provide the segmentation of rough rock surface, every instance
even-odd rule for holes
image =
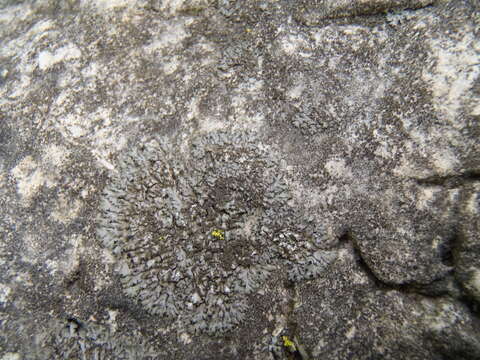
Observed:
[[[477,0],[316,0],[48,0],[34,1],[0,0],[0,359],[479,359],[480,351],[480,6]]]

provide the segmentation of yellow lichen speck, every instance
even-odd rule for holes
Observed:
[[[212,236],[220,240],[224,240],[224,232],[225,231],[216,229],[211,232],[211,234]]]
[[[289,336],[282,336],[283,343],[284,347],[286,347],[289,351],[294,352],[296,351],[296,347],[293,341],[292,341],[287,337]]]

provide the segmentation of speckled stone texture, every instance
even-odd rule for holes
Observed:
[[[480,3],[475,0],[264,0],[0,0],[0,360],[41,359],[273,359],[480,359]]]

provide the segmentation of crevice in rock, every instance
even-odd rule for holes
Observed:
[[[449,295],[448,291],[446,289],[446,285],[442,284],[446,281],[447,276],[435,280],[428,284],[417,284],[413,283],[397,284],[390,283],[383,280],[376,275],[374,271],[365,259],[354,237],[348,232],[340,238],[343,243],[347,242],[352,244],[353,250],[359,266],[363,271],[374,283],[379,289],[387,291],[394,290],[406,294],[415,294],[430,298],[434,298]],[[447,258],[451,257],[451,249],[447,247],[445,255]]]
[[[362,18],[366,17],[368,18],[376,16],[382,16],[388,13],[402,14],[403,13],[409,13],[421,10],[435,6],[435,0],[430,3],[425,5],[421,5],[417,7],[395,8],[394,6],[393,8],[383,7],[375,10],[373,9],[370,11],[364,11],[360,10],[360,11],[356,13],[336,16],[337,15],[330,16],[324,19],[330,20],[339,19],[358,18]]]
[[[155,7],[155,6],[151,4],[148,4],[143,7],[146,11],[151,12],[153,12],[155,14],[160,14],[161,12],[160,10]]]
[[[68,317],[66,321],[67,322],[67,326],[74,332],[77,334],[78,334],[80,329],[84,327],[83,323],[77,319],[73,317]]]
[[[456,258],[459,244],[461,240],[459,234],[455,229],[452,236],[443,244],[440,251],[441,261],[447,266],[452,267],[452,271],[448,273],[443,277],[435,280],[427,284],[408,283],[404,284],[392,284],[384,281],[377,276],[363,256],[361,251],[353,236],[348,231],[340,237],[340,245],[347,243],[351,243],[358,264],[364,272],[375,284],[380,289],[386,291],[394,290],[406,294],[413,294],[429,298],[436,298],[445,297],[455,299],[465,305],[471,313],[478,316],[480,313],[480,307],[465,291],[460,280],[458,279],[458,275],[455,270]]]
[[[446,265],[446,266],[453,267],[455,263],[454,259],[454,255],[453,252],[457,242],[457,236],[455,232],[454,234],[443,243],[440,245],[439,250],[440,258],[442,263]]]
[[[419,185],[424,186],[442,186],[448,188],[455,188],[460,187],[469,183],[476,182],[480,181],[480,169],[473,169],[465,171],[461,174],[455,174],[443,176],[435,175],[423,178],[413,178]]]
[[[297,284],[293,281],[287,280],[285,282],[285,288],[288,292],[289,299],[288,303],[288,307],[285,315],[286,319],[286,327],[283,331],[281,336],[283,344],[281,354],[278,354],[273,351],[271,352],[275,360],[281,360],[285,359],[292,360],[311,360],[313,358],[309,352],[302,343],[298,329],[298,324],[294,317],[295,310],[299,302],[300,294],[299,296]],[[293,346],[287,344],[288,342],[292,342]],[[289,340],[285,342],[284,338]]]
[[[455,264],[459,262],[459,254],[462,243],[464,240],[460,231],[456,231],[455,235],[451,241],[451,251],[453,263],[453,276],[455,284],[458,288],[459,292],[457,299],[465,305],[473,315],[480,316],[480,305],[471,297],[463,284],[462,278],[462,274],[457,271]]]
[[[97,302],[100,308],[104,309],[108,309],[117,310],[122,313],[126,314],[135,321],[140,323],[144,323],[149,321],[153,321],[154,317],[147,312],[139,305],[130,299],[124,296],[115,289],[109,288],[101,292],[98,297]]]
[[[298,24],[305,27],[320,27],[331,24],[336,22],[341,25],[358,22],[355,20],[377,20],[375,23],[380,19],[390,13],[397,14],[410,13],[430,8],[432,8],[437,5],[437,0],[433,0],[425,4],[418,4],[418,6],[413,5],[409,6],[405,4],[405,7],[399,6],[388,6],[386,3],[384,6],[376,7],[371,7],[367,6],[359,9],[339,8],[335,10],[330,14],[322,14],[318,9],[318,19],[311,21],[304,18],[300,15],[294,16]],[[310,9],[303,9],[304,12],[315,12],[315,9]]]
[[[352,246],[357,263],[366,275],[374,282],[377,287],[384,289],[396,289],[400,285],[389,284],[385,282],[378,277],[370,266],[365,259],[359,246],[357,242],[348,230],[344,235],[341,236],[340,240],[344,243],[350,243]]]

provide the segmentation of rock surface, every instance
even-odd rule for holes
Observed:
[[[480,359],[480,6],[478,1],[414,0],[302,1],[276,0],[111,0],[26,1],[0,0],[0,329],[0,359],[440,359]]]

